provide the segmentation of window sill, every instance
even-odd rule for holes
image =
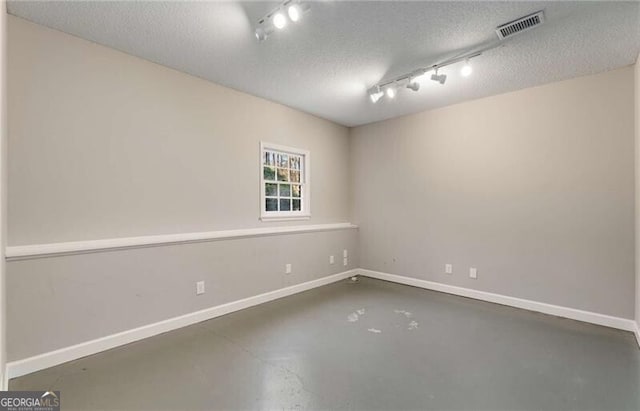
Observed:
[[[303,215],[299,215],[281,216],[283,215],[266,216],[264,215],[260,217],[261,222],[262,221],[274,222],[281,221],[295,221],[308,220],[312,217],[311,216],[310,214],[301,214]]]

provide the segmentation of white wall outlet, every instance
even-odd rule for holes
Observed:
[[[469,277],[473,279],[477,279],[477,269],[472,267],[471,267],[469,271]]]
[[[330,264],[334,264],[335,262],[335,257],[332,255],[330,255],[329,258],[329,262]]]
[[[349,250],[345,249],[343,251],[343,258],[347,258],[348,256],[348,251]]]
[[[290,274],[292,271],[292,265],[290,264],[286,264],[285,267],[285,272],[286,274]]]
[[[453,268],[452,264],[445,264],[445,273],[448,274],[452,274],[453,272]]]
[[[200,295],[205,293],[205,281],[198,281],[196,284],[196,295]]]
[[[346,266],[348,265],[348,258],[344,257],[346,258],[343,258],[343,265]]]

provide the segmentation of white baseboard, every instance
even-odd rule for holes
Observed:
[[[318,279],[269,292],[187,314],[122,332],[92,340],[24,359],[7,363],[5,375],[7,380],[64,363],[163,333],[264,303],[339,281],[356,274],[356,270],[351,270]]]
[[[635,324],[635,334],[636,340],[638,344],[638,345],[640,349],[640,319],[638,319]]]
[[[542,313],[623,330],[635,332],[640,345],[640,338],[637,323],[633,320],[565,307],[481,291],[434,282],[420,279],[362,269],[357,272],[363,276],[446,293],[475,299]]]

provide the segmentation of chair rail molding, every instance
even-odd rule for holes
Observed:
[[[215,241],[229,239],[248,238],[266,236],[295,234],[352,229],[357,229],[359,226],[346,222],[340,223],[270,227],[250,228],[244,229],[172,234],[80,241],[43,244],[10,246],[6,247],[5,254],[7,261],[55,256],[136,248],[180,244],[185,243]]]

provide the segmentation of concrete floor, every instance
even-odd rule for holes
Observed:
[[[10,381],[11,390],[61,390],[62,410],[203,410],[243,409],[483,410],[640,410],[640,352],[631,333],[371,279],[361,279],[359,283],[341,282],[202,323]]]

